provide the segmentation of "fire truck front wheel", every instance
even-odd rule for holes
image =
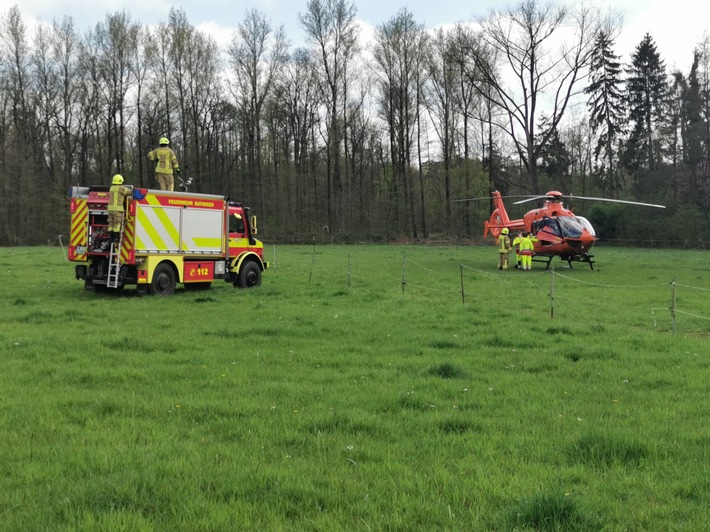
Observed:
[[[258,264],[252,261],[248,261],[243,264],[239,272],[237,280],[234,284],[241,288],[247,288],[256,287],[261,285],[261,269]]]
[[[153,274],[153,278],[150,287],[150,291],[151,295],[168,296],[174,293],[176,285],[176,276],[173,268],[170,264],[164,263],[160,263],[156,268]]]

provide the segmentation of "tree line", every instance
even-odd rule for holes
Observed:
[[[181,9],[172,9],[166,22],[146,28],[125,12],[110,13],[88,32],[80,33],[71,17],[39,23],[30,30],[17,6],[0,15],[0,246],[54,242],[69,229],[67,190],[74,185],[108,184],[115,173],[121,173],[129,185],[156,187],[147,154],[162,136],[169,137],[184,173],[194,178],[194,191],[227,195],[251,206],[260,219],[260,234],[269,241],[440,239],[479,239],[490,210],[488,202],[459,200],[485,198],[495,189],[508,196],[552,191],[667,204],[663,214],[603,203],[578,205],[603,239],[699,246],[710,233],[710,39],[696,44],[689,56],[690,71],[668,71],[651,35],[645,35],[626,63],[614,50],[621,19],[588,7],[567,7],[530,0],[494,11],[472,24],[460,23],[447,29],[428,30],[404,7],[365,40],[358,23],[356,3],[348,0],[309,0],[299,19],[306,44],[292,47],[283,27],[275,29],[260,10],[247,10],[228,46],[220,47],[212,37],[196,29]],[[511,206],[511,217],[525,213]]]

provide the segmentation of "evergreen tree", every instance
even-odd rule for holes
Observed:
[[[624,131],[625,111],[622,72],[620,57],[613,53],[613,41],[607,32],[601,31],[597,37],[594,48],[590,68],[590,85],[585,89],[585,93],[589,95],[588,106],[590,113],[590,126],[597,139],[594,151],[595,158],[597,162],[600,176],[602,190],[608,194],[612,194],[621,186],[616,158],[616,147]]]
[[[631,130],[625,155],[625,164],[631,171],[643,169],[650,171],[656,170],[663,157],[660,131],[666,120],[665,112],[668,95],[668,89],[665,71],[665,65],[650,34],[646,34],[632,56],[632,63],[627,72],[628,76],[627,81],[628,116]]]

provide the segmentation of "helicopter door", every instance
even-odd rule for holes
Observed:
[[[541,243],[543,245],[557,244],[563,242],[562,231],[556,218],[550,218],[546,217],[541,220],[536,221],[534,225],[537,232],[537,238]]]

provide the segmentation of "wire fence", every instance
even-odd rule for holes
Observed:
[[[686,292],[708,293],[709,288],[680,283],[675,280],[643,284],[606,284],[578,278],[558,272],[552,269],[533,271],[532,276],[549,275],[549,289],[545,295],[549,302],[550,319],[555,319],[555,314],[563,310],[596,307],[601,314],[608,314],[610,306],[652,317],[655,326],[662,313],[668,313],[671,323],[671,331],[676,333],[678,315],[710,322],[710,317],[702,312],[708,305],[700,305],[703,309],[684,307],[679,309],[677,291],[680,287]],[[515,276],[500,275],[501,272],[479,269],[466,264],[458,263],[459,279],[454,282],[450,271],[444,276],[440,266],[432,268],[415,259],[410,255],[400,253],[401,271],[399,285],[402,295],[409,291],[459,299],[462,305],[472,301],[471,294],[475,294],[476,283],[483,279],[487,282],[493,280],[497,283],[507,284],[511,290],[515,289]],[[371,276],[355,273],[351,253],[347,253],[347,268],[317,272],[322,280],[324,272],[342,279],[342,275],[349,290],[356,280],[363,287],[374,285]],[[611,291],[629,291],[637,298],[644,296],[652,302],[645,306],[638,303],[625,304],[616,300],[610,305]],[[308,282],[313,282],[319,251],[314,243],[311,255],[308,259]],[[595,297],[575,297],[574,285],[592,290]],[[276,249],[274,245],[272,271],[278,271]],[[665,306],[659,305],[663,300],[671,302]],[[527,272],[520,275],[531,278]],[[394,283],[395,276],[394,272],[391,276]],[[700,302],[708,300],[703,296]],[[541,285],[547,288],[547,282]]]

